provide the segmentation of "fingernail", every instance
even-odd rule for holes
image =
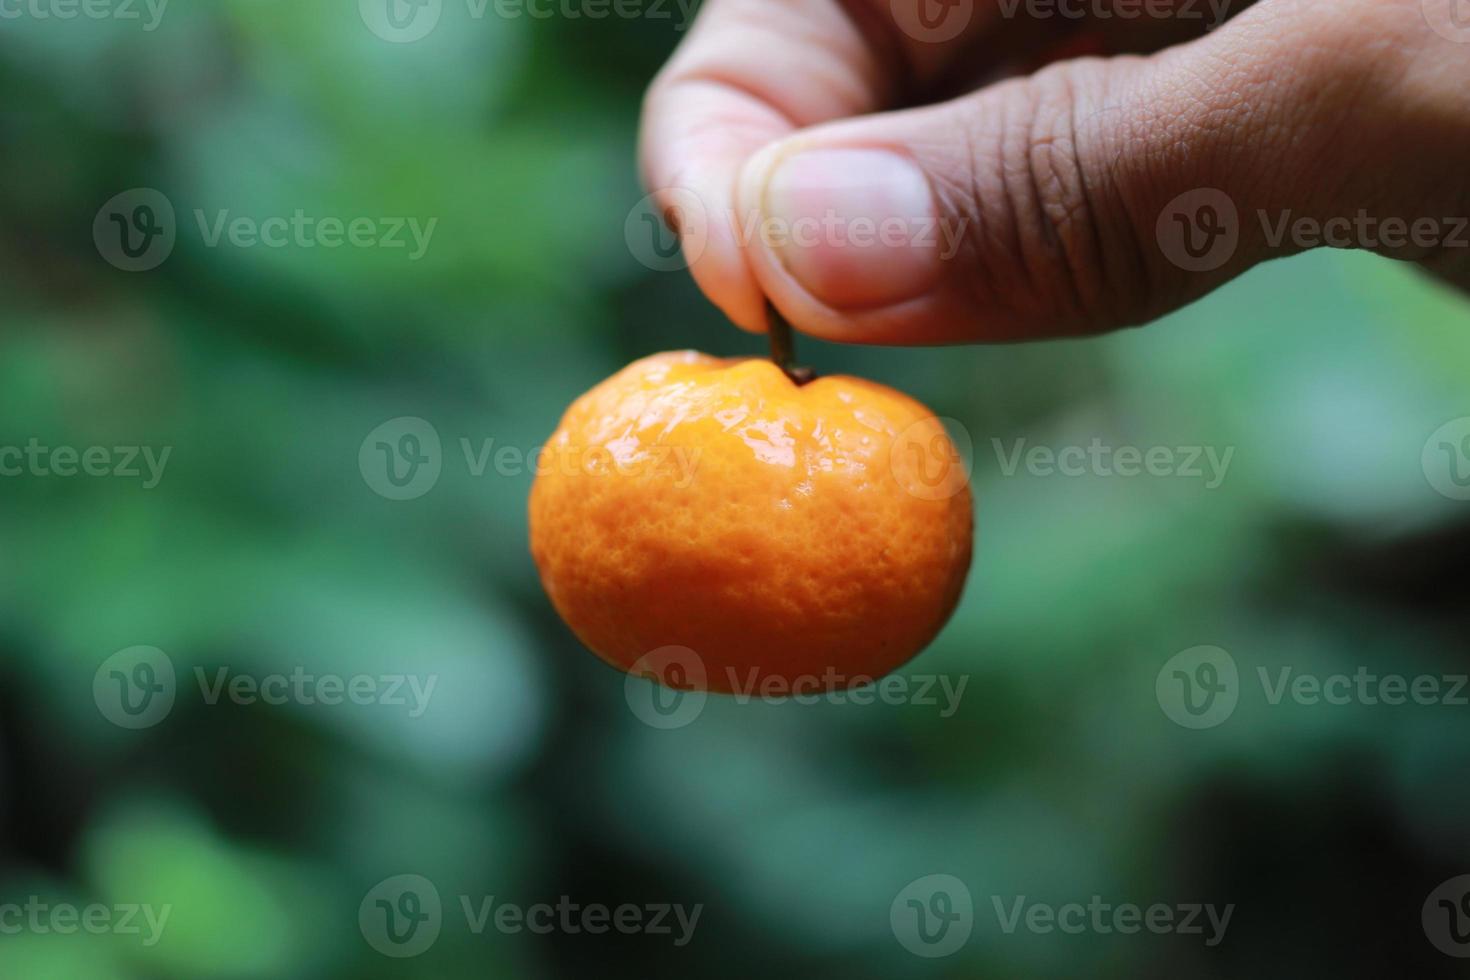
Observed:
[[[818,301],[837,309],[876,308],[920,297],[936,284],[942,272],[936,206],[927,177],[911,159],[890,150],[847,148],[800,151],[778,162],[767,181],[763,196],[761,233],[767,246],[792,276]]]

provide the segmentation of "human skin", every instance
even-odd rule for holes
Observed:
[[[643,177],[681,236],[694,278],[709,298],[745,330],[764,331],[768,298],[798,330],[830,340],[890,344],[1010,341],[1092,333],[1148,322],[1209,292],[1261,261],[1319,246],[1359,247],[1420,264],[1461,287],[1470,285],[1470,232],[1455,220],[1470,213],[1470,25],[1451,18],[1451,0],[1261,0],[1208,31],[1208,4],[1191,3],[1192,14],[1115,15],[1131,0],[1073,0],[1082,17],[1047,14],[1055,0],[708,0],[692,29],[646,93],[640,149]],[[1225,227],[1233,236],[1201,262],[1181,254],[1167,227],[1184,234],[1204,219],[1191,243],[1205,246]],[[1063,33],[1069,46],[1144,54],[1054,59]]]

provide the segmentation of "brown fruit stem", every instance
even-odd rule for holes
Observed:
[[[811,368],[794,365],[795,354],[793,332],[789,323],[768,299],[766,306],[772,360],[796,385],[802,386],[815,378],[815,373]]]

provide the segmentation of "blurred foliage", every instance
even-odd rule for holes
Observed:
[[[533,450],[574,396],[634,357],[670,346],[757,353],[761,342],[727,326],[682,273],[652,274],[629,255],[623,221],[639,198],[632,149],[641,90],[680,34],[665,20],[472,19],[455,3],[423,42],[388,44],[366,29],[352,3],[221,2],[169,6],[156,30],[113,19],[0,21],[0,444],[173,446],[157,489],[126,479],[5,478],[0,544],[12,562],[0,582],[0,901],[172,903],[164,939],[26,934],[0,937],[0,978],[80,980],[550,976],[1178,976],[1452,975],[1419,928],[1419,904],[1436,883],[1470,866],[1470,717],[1463,708],[1312,707],[1245,697],[1230,723],[1199,733],[1174,726],[1155,702],[1154,675],[1173,653],[1203,643],[1227,648],[1245,675],[1288,662],[1303,671],[1464,672],[1467,509],[1430,489],[1419,461],[1428,433],[1469,411],[1470,307],[1408,269],[1359,255],[1316,254],[1272,264],[1150,329],[1087,341],[941,351],[860,349],[804,342],[802,358],[825,372],[859,373],[913,392],[971,435],[979,516],[978,556],[961,610],[909,673],[969,676],[961,709],[947,719],[925,706],[709,704],[695,725],[668,733],[642,725],[623,702],[623,679],[579,648],[544,599],[524,544],[528,473],[472,475],[459,440]],[[682,949],[657,936],[473,935],[461,922],[418,959],[383,958],[358,933],[357,904],[378,881],[404,872],[427,876],[445,897],[705,904],[695,941]],[[94,673],[111,653],[140,643],[165,649],[187,685],[195,671],[436,674],[441,684],[421,719],[376,706],[212,705],[184,697],[163,725],[132,732],[108,724],[92,699]],[[1006,935],[994,928],[988,895],[1084,902],[1095,893],[1121,901],[1236,902],[1230,936],[1217,950],[1184,936]],[[193,212],[438,219],[429,250],[207,247]],[[996,444],[1085,445],[1096,436],[1113,445],[1236,447],[1226,481],[1004,475]],[[976,934],[958,956],[920,961],[893,940],[888,905],[907,882],[935,872],[959,876],[976,896]],[[101,261],[90,228],[103,201],[136,186],[159,189],[179,211],[178,247],[158,270],[130,275]],[[366,486],[356,458],[366,433],[400,415],[429,419],[445,441],[443,478],[423,499],[391,502]]]

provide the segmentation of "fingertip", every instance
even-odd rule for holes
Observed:
[[[726,206],[719,217],[712,218],[704,243],[697,253],[690,256],[690,271],[696,283],[707,298],[737,326],[748,332],[760,334],[766,332],[765,295],[750,267],[737,229],[732,223],[734,209]]]
[[[735,196],[743,227],[750,229],[744,246],[754,279],[798,332],[830,342],[910,345],[971,339],[943,318],[955,305],[941,287],[946,269],[936,248],[913,232],[937,222],[936,205],[926,177],[904,152],[870,141],[832,140],[821,134],[803,134],[770,144],[751,156],[740,171]]]

